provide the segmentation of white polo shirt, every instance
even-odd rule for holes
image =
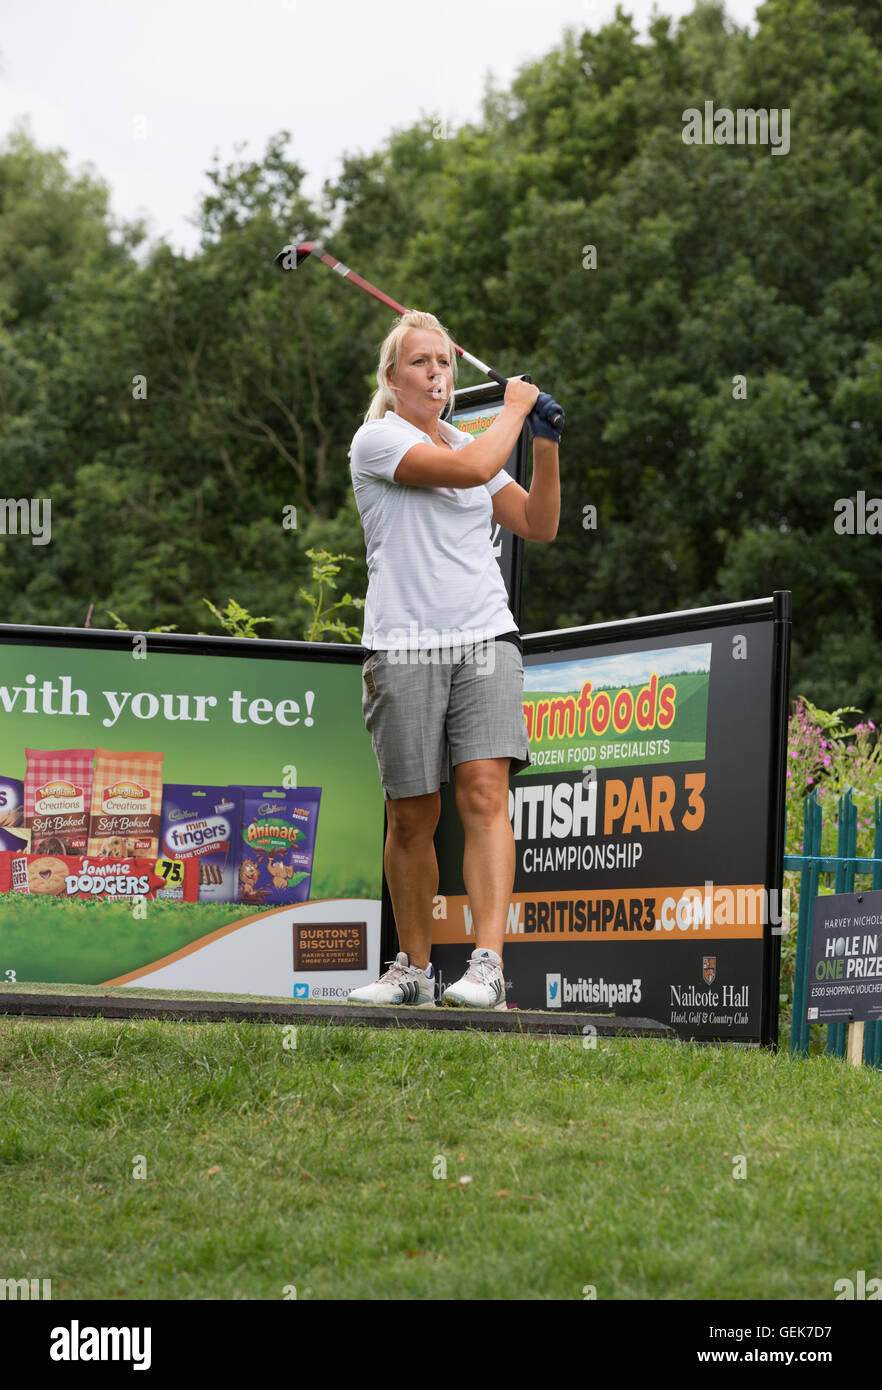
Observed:
[[[372,649],[411,649],[430,646],[448,647],[505,633],[517,628],[491,541],[492,496],[513,479],[503,468],[487,483],[468,488],[424,487],[394,482],[394,473],[405,454],[418,442],[434,443],[428,434],[390,410],[383,418],[364,423],[355,435],[349,452],[352,483],[365,534],[369,582],[364,612],[363,645]],[[468,447],[473,437],[440,420],[439,429],[456,449]]]

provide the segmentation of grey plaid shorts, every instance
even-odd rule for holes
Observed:
[[[430,794],[449,782],[449,766],[474,759],[511,758],[510,773],[515,773],[532,764],[523,707],[523,665],[520,650],[511,642],[489,640],[446,652],[441,649],[373,651],[363,661],[363,713],[372,741],[386,800]]]

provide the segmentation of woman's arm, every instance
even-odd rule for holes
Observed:
[[[537,386],[512,377],[506,387],[503,408],[486,432],[462,449],[452,453],[445,448],[423,443],[415,445],[404,455],[394,474],[395,482],[424,487],[472,487],[485,483],[502,469],[521,435],[524,420],[532,409],[539,392]]]
[[[533,472],[529,493],[513,480],[498,490],[493,496],[492,520],[514,534],[531,541],[553,541],[557,533],[560,511],[560,495],[558,445],[551,440],[535,437],[533,449]]]
[[[525,513],[531,531],[536,538],[548,541],[554,540],[557,533],[560,512],[559,446],[555,441],[535,435],[533,442],[533,471],[530,489],[525,506]]]

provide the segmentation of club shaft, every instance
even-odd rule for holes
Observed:
[[[322,243],[304,244],[303,251],[309,246],[309,254],[315,255],[331,269],[400,314],[406,314],[408,310],[334,257],[325,249]],[[451,345],[458,354],[483,374],[505,388],[509,380],[485,363],[462,348],[451,339]],[[550,422],[553,428],[558,428],[563,422],[563,416],[555,415]]]
[[[401,314],[408,312],[406,308],[325,251],[319,244],[313,250],[312,254],[317,255],[321,261],[342,276]],[[487,364],[463,349],[451,339],[451,345],[458,354],[484,374],[503,381]]]
[[[313,251],[313,255],[318,254],[321,261],[336,272],[397,312],[403,314],[407,312],[406,308],[364,279],[320,247],[316,247]]]

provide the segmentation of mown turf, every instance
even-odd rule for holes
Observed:
[[[882,1075],[830,1060],[638,1040],[600,1040],[593,1050],[572,1039],[371,1030],[355,1026],[82,1021],[48,1024],[3,1017],[0,1022],[0,1276],[52,1278],[52,1298],[279,1299],[294,1285],[298,1299],[579,1299],[594,1284],[598,1299],[832,1299],[837,1278],[882,1274],[882,1235],[878,1221],[878,1157],[882,1128]],[[738,1154],[746,1159],[746,1178],[733,1177]],[[141,1156],[147,1176],[132,1177]]]

